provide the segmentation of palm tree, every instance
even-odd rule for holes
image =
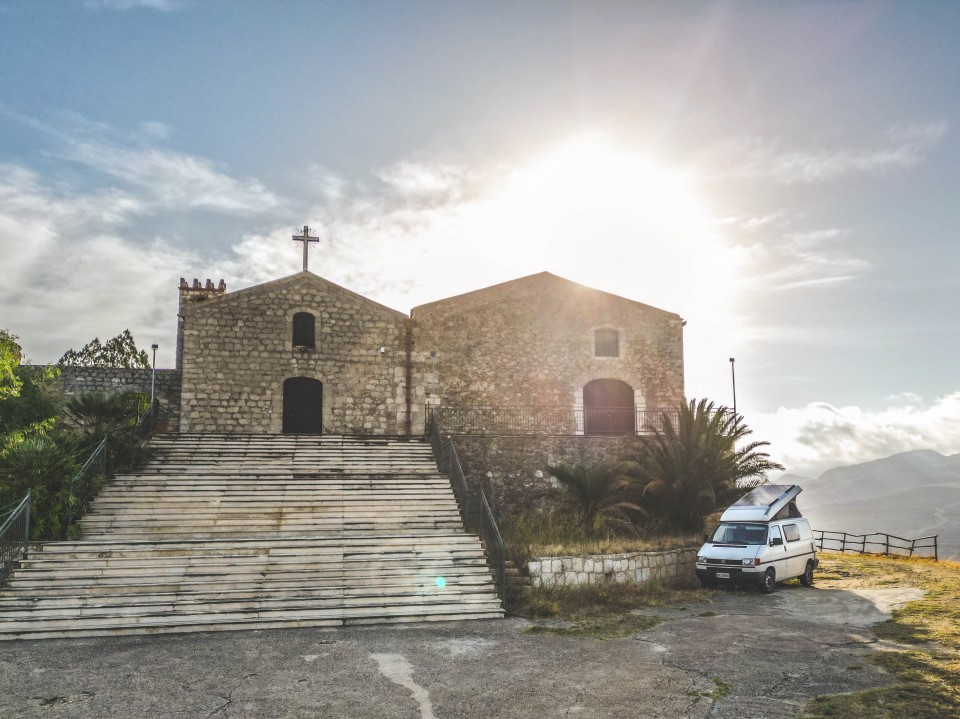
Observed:
[[[571,465],[550,466],[546,469],[566,488],[569,497],[580,514],[584,529],[588,535],[600,526],[606,525],[636,533],[636,528],[630,517],[630,512],[645,514],[645,510],[637,502],[640,492],[634,476],[635,472],[630,462],[604,462],[588,467],[579,463]]]
[[[766,452],[760,450],[770,442],[743,442],[752,432],[739,416],[702,398],[682,404],[675,418],[664,415],[659,427],[650,427],[653,436],[643,444],[635,458],[640,468],[643,487],[643,505],[666,525],[665,529],[687,533],[701,533],[708,515],[729,504],[747,489],[765,482],[767,471],[784,469],[781,465],[771,460]]]

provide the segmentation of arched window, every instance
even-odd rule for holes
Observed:
[[[595,330],[595,357],[619,357],[619,331],[615,329],[605,328]]]
[[[298,312],[293,317],[293,346],[301,348],[311,349],[315,349],[315,316],[306,312]]]
[[[630,385],[620,380],[612,379],[599,379],[587,383],[583,389],[584,413],[584,430],[586,435],[617,435],[634,434],[636,425],[636,414],[634,400],[634,391]]]

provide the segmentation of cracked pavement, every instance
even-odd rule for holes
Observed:
[[[867,659],[879,647],[869,627],[901,603],[918,597],[917,590],[875,590],[868,596],[850,591],[782,586],[770,597],[756,592],[718,591],[710,602],[647,610],[668,619],[655,627],[622,639],[605,640],[521,634],[529,622],[521,619],[339,629],[308,629],[0,643],[0,718],[196,717],[210,719],[335,718],[369,719],[461,719],[569,717],[610,718],[629,717],[775,719],[799,716],[805,703],[814,696],[884,686],[891,680]]]

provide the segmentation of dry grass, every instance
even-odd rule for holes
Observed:
[[[592,585],[568,587],[539,588],[526,593],[519,598],[511,613],[535,619],[564,620],[565,624],[532,625],[523,631],[527,634],[549,634],[606,639],[628,636],[652,627],[664,620],[662,617],[635,613],[639,610],[655,607],[676,606],[684,602],[706,601],[709,593],[703,590],[678,588],[655,583],[640,584],[628,584]]]
[[[603,525],[601,520],[597,526],[587,529],[573,516],[555,513],[555,514],[524,516],[502,520],[500,528],[511,559],[520,564],[538,557],[569,556],[583,556],[648,551],[660,551],[702,545],[703,537],[689,536],[625,536]]]
[[[873,660],[899,680],[895,687],[815,699],[807,708],[807,718],[842,717],[846,719],[873,719],[910,717],[914,719],[954,719],[960,715],[960,563],[926,560],[825,554],[817,580],[820,587],[842,589],[892,587],[917,587],[926,591],[924,598],[910,603],[895,611],[891,619],[877,626],[875,630],[879,637],[892,643],[891,647],[876,654]]]

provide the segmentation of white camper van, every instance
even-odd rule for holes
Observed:
[[[795,501],[802,489],[796,485],[762,485],[752,490],[721,514],[720,522],[698,553],[696,571],[702,586],[709,587],[722,583],[759,585],[764,593],[772,593],[777,582],[798,576],[803,586],[812,586],[813,574],[819,563],[816,553],[816,544],[808,521],[800,514]]]

